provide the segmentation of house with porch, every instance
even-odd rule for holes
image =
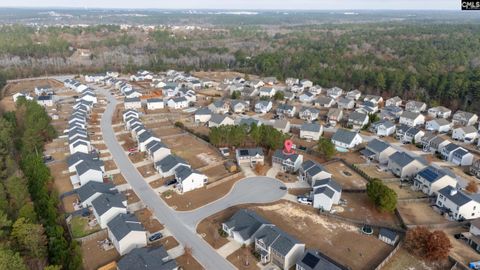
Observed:
[[[280,169],[285,172],[289,172],[292,173],[298,171],[303,161],[303,155],[294,153],[290,154],[284,153],[284,151],[280,149],[279,149],[274,152],[274,153],[272,157],[272,166],[273,166]]]
[[[414,180],[413,189],[421,191],[429,196],[437,195],[439,190],[447,186],[450,186],[454,188],[457,186],[457,182],[456,177],[454,173],[448,169],[431,165],[421,170],[415,177]]]

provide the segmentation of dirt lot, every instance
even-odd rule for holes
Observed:
[[[62,202],[64,210],[67,213],[71,213],[75,211],[74,206],[73,208],[73,203],[79,201],[79,198],[77,194],[71,194],[73,195],[65,196],[62,200]]]
[[[406,224],[415,224],[419,225],[426,224],[433,224],[448,223],[449,221],[433,210],[429,203],[425,202],[418,202],[414,203],[401,203],[396,206]]]
[[[219,161],[223,160],[219,153],[206,144],[199,141],[190,134],[179,136],[166,138],[162,141],[172,150],[173,153],[186,160],[193,168],[197,169],[206,165]]]
[[[144,178],[146,178],[152,176],[156,174],[156,171],[153,164],[149,164],[142,166],[137,168],[137,169]]]
[[[181,256],[176,258],[177,264],[177,265],[182,267],[183,270],[203,270],[204,268],[194,258],[189,254],[185,254]]]
[[[227,257],[227,260],[231,262],[237,269],[242,270],[253,270],[260,269],[257,265],[258,261],[256,259],[253,255],[250,247],[244,247],[237,250],[231,254]]]
[[[385,183],[386,185],[395,191],[399,199],[414,198],[418,198],[423,197],[426,195],[421,192],[412,190],[411,186],[409,185],[403,185],[402,187],[400,182],[388,182],[390,183]]]
[[[221,164],[216,166],[215,166],[206,170],[202,171],[202,173],[209,177],[208,178],[209,183],[212,183],[216,181],[224,178],[232,174],[228,171],[227,170],[223,164]]]
[[[106,160],[105,162],[104,160],[105,171],[108,171],[117,169],[117,167],[114,161],[112,160]]]
[[[185,132],[178,128],[170,128],[160,127],[150,124],[145,125],[152,130],[156,136],[162,138],[166,136],[170,136],[184,133]]]
[[[120,256],[114,247],[107,251],[103,250],[98,244],[97,241],[103,240],[107,238],[107,234],[105,230],[104,235],[98,236],[85,242],[81,245],[83,265],[85,270],[94,270],[101,266],[102,266],[112,261],[117,260],[121,257]]]
[[[346,153],[338,153],[334,156],[344,159],[347,162],[351,164],[361,164],[366,162],[366,161],[361,155],[359,152],[348,152]]]
[[[341,198],[347,201],[347,206],[336,206],[335,209],[340,210],[336,214],[349,218],[359,220],[364,220],[369,223],[387,224],[393,226],[400,226],[400,222],[393,213],[382,212],[378,210],[373,203],[368,197],[365,193],[349,193],[343,192]]]
[[[364,178],[354,171],[347,167],[341,160],[336,162],[330,163],[324,166],[327,171],[332,174],[333,178],[345,189],[365,189],[367,182]]]
[[[200,189],[194,190],[183,194],[179,194],[175,192],[169,191],[164,192],[161,196],[166,203],[173,208],[178,211],[183,211],[192,210],[207,204],[216,200],[226,195],[231,189],[235,183],[243,177],[243,176],[226,182],[218,185],[207,190],[205,187]],[[167,195],[171,195],[171,197],[167,198]]]
[[[157,241],[152,244],[153,246],[162,245],[167,250],[177,247],[179,244],[177,240],[172,236],[167,236],[169,237],[162,238],[161,240]]]
[[[114,174],[113,177],[113,184],[116,186],[124,184],[128,183],[127,182],[124,178],[122,174],[118,173],[119,174]]]
[[[400,248],[398,251],[384,267],[383,269],[390,270],[406,270],[404,269],[413,270],[447,270],[451,269],[452,265],[450,262],[431,264],[433,263],[426,262],[417,257],[412,255],[404,248]]]
[[[319,216],[311,207],[304,207],[290,202],[282,201],[278,203],[259,206],[247,205],[226,209],[224,214],[220,213],[215,214],[217,223],[210,225],[215,228],[219,228],[219,224],[230,217],[238,208],[249,208],[255,210],[260,215],[300,241],[306,244],[307,248],[320,250],[333,259],[340,262],[354,269],[374,269],[389,253],[394,248],[378,240],[377,236],[370,236],[364,235],[359,232],[359,227],[322,216]],[[222,214],[225,219],[221,220]]]
[[[127,198],[127,204],[132,204],[140,201],[140,200],[136,194],[132,189],[128,190],[127,190],[123,192],[122,192]]]
[[[149,233],[155,233],[162,230],[164,227],[157,219],[153,217],[151,212],[149,209],[145,208],[135,212],[135,215]]]
[[[388,171],[379,170],[376,164],[372,164],[367,166],[362,166],[360,167],[362,171],[363,171],[369,176],[373,178],[386,179],[388,179],[395,178],[395,177],[391,172],[387,170]]]
[[[221,227],[221,223],[229,219],[240,207],[232,207],[217,213],[211,216],[206,218],[199,223],[197,227],[197,233],[202,235],[203,239],[208,243],[215,249],[217,249],[228,243],[228,239],[220,236],[218,231]],[[245,207],[248,205],[244,205],[241,207]]]
[[[5,87],[4,98],[0,100],[0,108],[5,111],[11,111],[15,110],[15,105],[12,96],[17,93],[23,91],[29,92],[31,96],[35,96],[34,91],[35,86],[44,85],[50,85],[54,91],[59,89],[58,88],[63,88],[63,84],[56,80],[50,79],[42,79],[38,80],[32,80],[10,83]]]
[[[70,174],[63,174],[63,171],[68,171],[68,168],[65,162],[58,162],[49,166],[52,176],[54,179],[53,183],[56,190],[57,190],[58,194],[62,194],[69,191],[73,190],[73,187],[70,180]]]

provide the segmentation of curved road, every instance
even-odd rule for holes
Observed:
[[[100,93],[104,95],[109,102],[103,115],[100,123],[104,141],[122,174],[140,199],[152,210],[154,214],[168,229],[173,235],[182,245],[190,247],[193,255],[202,266],[207,269],[219,269],[226,270],[235,268],[232,264],[222,257],[206,242],[195,232],[196,223],[205,217],[222,210],[230,206],[241,203],[258,203],[275,201],[283,197],[285,191],[278,189],[282,184],[277,180],[266,177],[256,177],[243,180],[237,183],[230,193],[223,198],[199,209],[188,212],[178,212],[171,209],[149,185],[133,165],[118,142],[115,135],[111,122],[114,111],[118,101],[107,90],[91,85],[89,85]]]

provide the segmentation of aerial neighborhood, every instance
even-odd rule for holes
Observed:
[[[57,160],[59,146],[46,152],[45,159],[54,177],[67,179],[60,195],[68,217],[66,221],[72,236],[93,250],[90,269],[180,269],[186,265],[210,267],[202,257],[207,253],[215,258],[213,263],[230,268],[244,269],[251,264],[260,269],[374,269],[389,263],[403,245],[409,245],[411,231],[423,226],[427,231],[445,227],[445,237],[469,250],[465,258],[449,258],[465,264],[479,251],[480,194],[477,189],[480,173],[480,158],[477,114],[430,105],[420,100],[403,100],[398,96],[390,97],[359,90],[320,86],[307,79],[263,77],[226,74],[221,80],[174,70],[157,73],[141,69],[132,75],[110,72],[69,77],[51,85],[39,85],[30,91],[21,91],[10,96],[15,103],[24,98],[41,105],[61,130],[57,139],[65,148],[65,158]],[[341,247],[333,251],[328,247],[332,241]],[[365,243],[372,250],[364,250],[357,242]]]

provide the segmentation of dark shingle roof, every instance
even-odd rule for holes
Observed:
[[[381,228],[379,231],[379,236],[382,236],[387,238],[392,241],[395,241],[397,237],[397,233],[391,230],[385,228]]]
[[[108,193],[112,194],[118,192],[113,184],[109,183],[102,183],[94,181],[91,181],[83,185],[79,188],[75,190],[78,195],[81,202],[82,202],[88,199],[93,195],[96,193]]]
[[[109,210],[114,207],[119,208],[126,208],[124,204],[122,203],[127,200],[126,199],[124,195],[120,193],[108,194],[110,193],[105,193],[96,198],[92,201],[92,206],[100,217],[102,215]]]
[[[303,256],[297,263],[301,268],[301,269],[308,270],[342,270],[347,269],[347,268],[339,264],[330,258],[325,255],[322,254],[314,251],[307,251]]]
[[[187,164],[183,159],[177,156],[173,155],[168,155],[168,156],[161,160],[156,162],[156,166],[159,167],[160,167],[161,171],[165,172],[169,171],[173,168],[178,164]]]
[[[239,233],[244,239],[248,239],[253,236],[254,233],[259,229],[262,224],[270,224],[267,221],[255,213],[254,211],[246,209],[241,209],[236,212],[231,218],[224,223],[228,227]]]
[[[332,139],[333,140],[341,142],[348,144],[350,144],[358,133],[351,131],[343,129],[338,129],[333,136]]]
[[[378,139],[373,139],[367,144],[367,148],[372,151],[379,154],[391,146],[387,143]]]
[[[134,249],[118,261],[117,266],[119,270],[129,270],[133,269],[138,270],[172,270],[177,268],[177,264],[175,260],[165,260],[169,256],[168,254],[163,246],[159,246],[155,247],[150,247],[138,248]]]
[[[439,193],[446,197],[448,199],[453,202],[458,206],[461,206],[473,200],[461,191],[454,188],[450,186],[447,186],[439,190]],[[453,190],[453,195],[452,193]]]
[[[302,123],[300,130],[314,132],[320,132],[321,128],[321,126],[317,124],[311,123],[304,123],[303,125]]]
[[[288,159],[294,162],[299,158],[299,155],[295,153],[295,154],[286,155],[283,151],[279,149],[274,152],[273,156],[284,161],[284,160],[288,160]]]
[[[130,232],[135,231],[145,231],[145,229],[140,221],[132,214],[119,214],[110,221],[107,225],[109,231],[113,234],[117,241],[119,241],[129,234]]]

